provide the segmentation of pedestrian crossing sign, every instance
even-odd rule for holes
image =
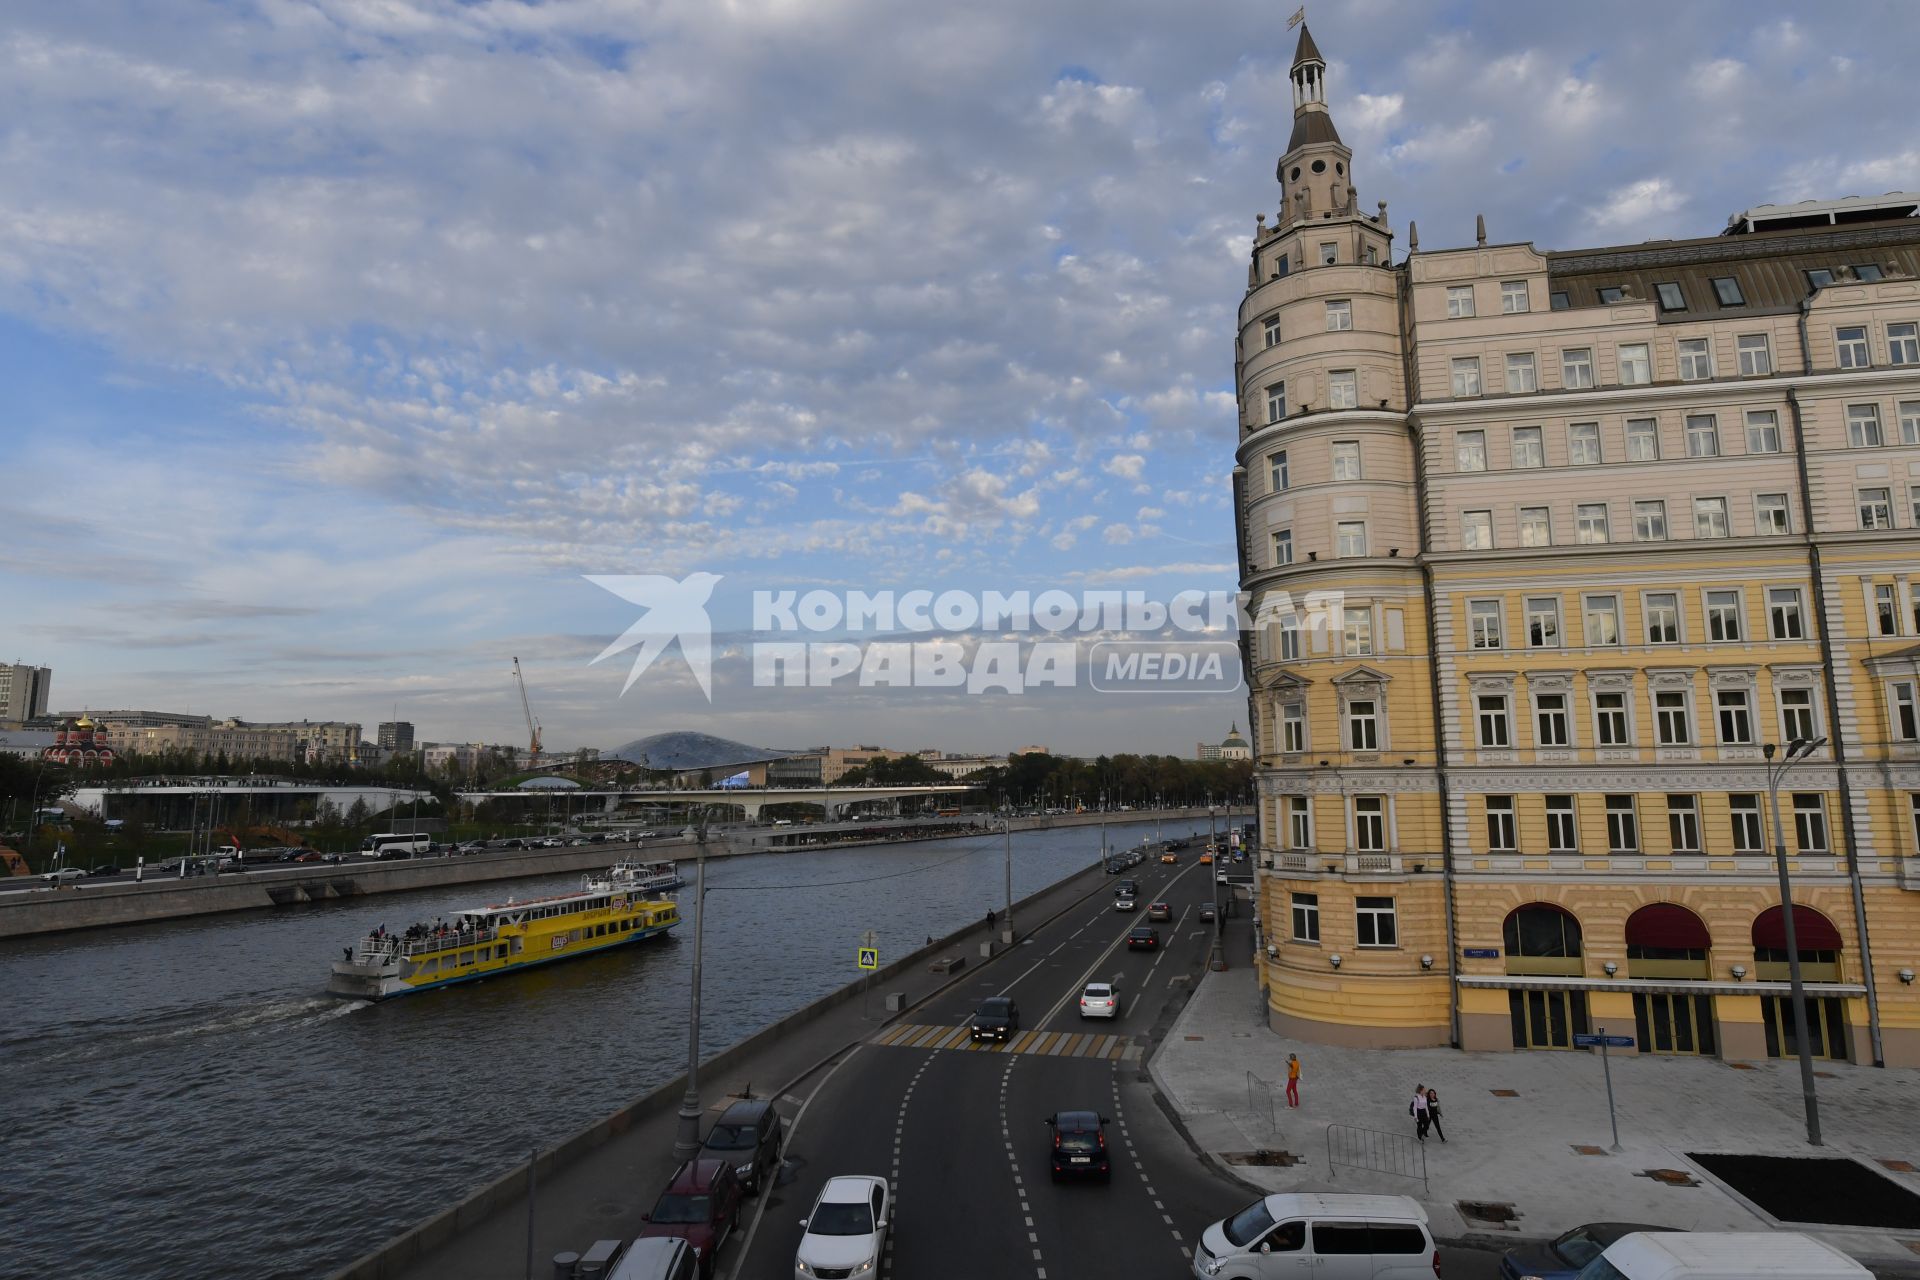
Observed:
[[[878,966],[878,952],[877,947],[863,946],[857,949],[857,966],[862,970],[876,970]]]

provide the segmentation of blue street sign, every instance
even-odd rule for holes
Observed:
[[[1499,958],[1501,951],[1496,948],[1465,948],[1463,954],[1466,958],[1487,959]]]
[[[1616,1035],[1590,1034],[1575,1034],[1572,1041],[1576,1047],[1600,1047],[1631,1048],[1636,1043],[1632,1037]]]

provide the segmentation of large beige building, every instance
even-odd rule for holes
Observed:
[[[134,710],[116,711],[90,712],[91,719],[102,729],[113,748],[127,754],[157,754],[167,751],[191,751],[206,757],[223,753],[233,759],[260,759],[285,762],[354,762],[362,734],[360,724],[345,722],[287,722],[259,723],[173,713]]]
[[[1769,748],[1822,737],[1826,743],[1781,777],[1779,799],[1811,1005],[1807,1040],[1820,1056],[1915,1065],[1920,1058],[1920,416],[1920,196],[1749,209],[1717,236],[1560,252],[1497,241],[1422,251],[1414,230],[1397,265],[1384,205],[1364,211],[1325,97],[1325,64],[1304,30],[1293,65],[1294,129],[1279,167],[1279,215],[1258,219],[1235,351],[1242,429],[1234,484],[1243,578],[1260,624],[1248,640],[1253,738],[1261,798],[1261,969],[1273,1026],[1300,1039],[1373,1045],[1556,1049],[1595,1025],[1633,1033],[1642,1051],[1758,1057],[1796,1052],[1769,804]]]

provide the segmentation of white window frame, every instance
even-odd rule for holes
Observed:
[[[1650,345],[1646,343],[1629,343],[1618,346],[1619,374],[1619,385],[1649,385],[1652,381],[1651,352]]]
[[[1504,599],[1496,598],[1470,599],[1467,603],[1467,613],[1470,648],[1479,651],[1496,651],[1504,648]]]
[[[1570,794],[1546,795],[1545,802],[1549,853],[1572,854],[1579,852],[1579,827],[1576,797]]]
[[[1905,366],[1920,364],[1920,326],[1913,322],[1896,322],[1887,324],[1887,341],[1890,365]]]
[[[1281,323],[1279,313],[1274,313],[1263,318],[1262,325],[1265,348],[1271,348],[1277,345],[1281,340]]]
[[[1820,856],[1832,853],[1830,824],[1827,819],[1825,796],[1824,792],[1793,792],[1792,801],[1797,853],[1802,856]]]
[[[1567,693],[1555,690],[1536,693],[1534,697],[1535,725],[1535,744],[1537,748],[1558,749],[1571,747],[1571,721]]]
[[[1620,647],[1624,640],[1622,613],[1620,598],[1612,594],[1590,594],[1582,596],[1583,631],[1582,640],[1586,647]],[[1593,624],[1596,617],[1605,618],[1612,632],[1612,639],[1597,638]],[[1596,603],[1605,606],[1596,610]]]
[[[1353,312],[1351,299],[1334,299],[1325,302],[1325,332],[1345,332],[1353,330]]]
[[[1887,681],[1886,691],[1890,735],[1895,741],[1906,742],[1920,741],[1920,682],[1911,679]]]
[[[1893,529],[1891,487],[1863,487],[1856,490],[1859,527],[1863,530],[1888,530]]]
[[[1629,418],[1625,424],[1626,454],[1628,461],[1657,461],[1660,457],[1659,427],[1657,418]]]
[[[1853,403],[1845,406],[1845,417],[1848,448],[1872,448],[1884,445],[1885,439],[1877,403]]]
[[[1516,314],[1530,312],[1530,302],[1528,284],[1527,280],[1505,280],[1500,283],[1501,308],[1502,314]]]
[[[1736,340],[1740,376],[1747,377],[1770,375],[1774,370],[1771,356],[1770,335],[1763,333],[1737,335]]]
[[[1452,393],[1455,398],[1477,397],[1482,394],[1480,359],[1476,357],[1453,357],[1450,364]]]
[[[1524,548],[1548,547],[1553,545],[1551,517],[1551,509],[1547,506],[1522,506],[1518,512],[1519,545]]]
[[[1487,847],[1490,853],[1517,853],[1517,828],[1513,795],[1486,795],[1485,803]]]
[[[1463,550],[1490,550],[1494,548],[1493,518],[1491,509],[1475,509],[1462,512],[1462,535],[1461,546]]]
[[[1684,608],[1679,591],[1650,591],[1641,593],[1643,625],[1643,643],[1652,646],[1677,645],[1686,643]],[[1658,611],[1663,611],[1671,607],[1671,634],[1657,637],[1654,630]]]
[[[1603,449],[1599,424],[1595,422],[1577,422],[1568,425],[1568,441],[1569,465],[1579,466],[1600,465],[1603,461]]]
[[[1686,456],[1693,459],[1717,457],[1721,454],[1716,413],[1686,414],[1684,424]]]
[[[1523,394],[1538,392],[1538,378],[1534,352],[1521,352],[1505,354],[1505,386],[1508,394]]]
[[[1820,736],[1821,717],[1818,697],[1814,688],[1794,686],[1776,690],[1776,701],[1783,742],[1792,742],[1795,738],[1812,739]]]
[[[1367,521],[1341,521],[1336,523],[1336,558],[1365,558],[1368,554],[1368,538]]]
[[[1308,851],[1314,848],[1311,800],[1305,796],[1289,797],[1288,813],[1290,849]]]
[[[1752,746],[1755,742],[1752,693],[1747,688],[1720,688],[1714,691],[1714,721],[1719,744],[1723,746]]]
[[[1363,479],[1363,464],[1361,442],[1357,440],[1334,440],[1330,446],[1330,464],[1332,479],[1336,481],[1358,481]]]
[[[1398,948],[1397,911],[1394,897],[1387,895],[1364,895],[1355,897],[1356,947],[1364,949],[1394,949]],[[1365,940],[1371,935],[1372,941]]]
[[[1616,854],[1640,853],[1639,828],[1637,813],[1637,796],[1632,793],[1607,793],[1603,799],[1607,821],[1609,852]]]
[[[1291,892],[1289,903],[1290,911],[1291,941],[1318,944],[1320,940],[1320,908],[1317,893]]]
[[[1378,697],[1346,698],[1343,710],[1343,724],[1347,750],[1354,753],[1376,753],[1381,750],[1384,739],[1382,711]]]
[[[1265,390],[1267,409],[1267,420],[1269,424],[1283,421],[1287,413],[1286,383],[1282,381],[1277,383],[1267,385]]]
[[[1772,587],[1767,589],[1769,639],[1773,641],[1799,641],[1807,638],[1803,594],[1799,587]]]
[[[1901,444],[1906,445],[1920,445],[1920,400],[1908,400],[1898,402]]]
[[[1273,530],[1272,537],[1273,548],[1272,563],[1273,567],[1285,567],[1294,564],[1294,551],[1291,528]]]
[[[1792,534],[1792,526],[1790,496],[1786,493],[1760,493],[1755,495],[1755,531],[1757,536],[1776,536]]]
[[[1374,650],[1371,606],[1350,606],[1343,606],[1343,648],[1345,655],[1350,657],[1371,656]]]
[[[1747,410],[1744,415],[1746,438],[1746,452],[1750,454],[1768,454],[1781,452],[1782,441],[1777,410]]]
[[[1560,649],[1564,639],[1561,598],[1557,595],[1525,597],[1524,608],[1527,647],[1534,649]]]
[[[1712,539],[1731,537],[1730,514],[1727,499],[1719,495],[1694,498],[1694,538],[1699,539]]]
[[[1634,541],[1643,542],[1658,542],[1668,540],[1668,527],[1665,501],[1660,499],[1633,500]]]
[[[1359,399],[1358,392],[1357,369],[1331,370],[1328,377],[1329,410],[1349,410],[1357,408]]]
[[[1760,803],[1761,797],[1756,793],[1734,793],[1729,795],[1730,834],[1732,851],[1737,855],[1757,855],[1765,853],[1765,826]]]
[[[1635,745],[1635,734],[1633,698],[1630,691],[1618,689],[1591,690],[1591,703],[1594,720],[1594,744],[1601,749],[1628,749]],[[1602,700],[1619,699],[1619,707],[1607,706]],[[1618,735],[1610,735],[1608,727],[1617,725]]]
[[[1390,850],[1390,837],[1387,798],[1383,795],[1357,795],[1350,798],[1349,813],[1353,828],[1355,851],[1367,853],[1384,853]]]
[[[1607,503],[1593,503],[1576,505],[1576,545],[1605,545],[1610,543],[1610,511]],[[1597,512],[1598,518],[1597,526],[1594,519]]]
[[[1592,347],[1562,349],[1562,389],[1574,390],[1591,388],[1595,385]]]
[[[1301,754],[1310,748],[1307,735],[1308,722],[1304,702],[1295,701],[1280,704],[1281,748],[1283,754]]]
[[[1281,449],[1269,455],[1269,470],[1270,492],[1277,493],[1287,490],[1290,486],[1290,471],[1287,450]]]
[[[1671,851],[1676,854],[1697,854],[1703,851],[1701,840],[1701,808],[1697,794],[1667,793],[1666,798]]]
[[[1511,466],[1515,469],[1536,469],[1546,466],[1543,428],[1536,425],[1513,427],[1510,445]]]
[[[1654,691],[1655,742],[1659,747],[1689,747],[1694,745],[1694,721],[1691,692],[1685,689],[1658,689]]]
[[[1706,638],[1708,642],[1738,642],[1745,639],[1743,592],[1737,589],[1703,588],[1703,612],[1706,622]]]
[[[1868,330],[1865,325],[1855,326],[1840,326],[1835,329],[1836,364],[1839,369],[1862,369],[1872,367]]]
[[[1482,472],[1488,469],[1486,432],[1482,429],[1456,431],[1454,439],[1455,447],[1455,468],[1457,472]]]
[[[1506,750],[1513,746],[1510,699],[1505,693],[1476,693],[1474,697],[1477,744],[1481,749]]]
[[[1715,374],[1711,339],[1705,338],[1683,338],[1676,341],[1676,349],[1679,379],[1684,382],[1711,380]]]
[[[1453,285],[1446,288],[1446,317],[1452,319],[1474,317],[1476,313],[1474,290],[1472,285]]]

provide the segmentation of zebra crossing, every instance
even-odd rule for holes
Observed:
[[[873,1043],[893,1047],[1116,1060],[1122,1057],[1129,1045],[1128,1037],[1119,1035],[1076,1032],[1028,1030],[1017,1033],[1011,1041],[977,1041],[972,1038],[970,1024],[908,1024],[887,1029],[873,1038]]]

